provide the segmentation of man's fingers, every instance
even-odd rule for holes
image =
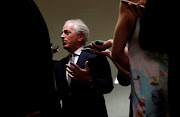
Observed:
[[[69,70],[70,69],[72,72],[76,72],[76,68],[71,66],[67,64],[66,63],[66,68],[67,66]]]
[[[77,80],[76,76],[74,75],[76,74],[71,75],[73,74],[68,73],[68,76],[73,79]]]
[[[81,68],[76,64],[72,62],[70,62],[71,66],[72,64],[75,70],[80,70]]]

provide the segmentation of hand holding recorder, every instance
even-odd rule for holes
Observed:
[[[59,46],[57,45],[52,46],[52,42],[51,45],[51,53],[52,55],[57,52],[60,51],[58,50]]]
[[[146,3],[145,0],[141,0],[138,2],[134,2],[127,0],[121,0],[121,1],[123,4],[124,5],[129,8],[134,15],[138,17],[140,17],[142,14],[144,10],[145,4]]]

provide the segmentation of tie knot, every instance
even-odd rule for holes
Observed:
[[[73,53],[69,55],[71,56],[70,57],[69,60],[73,62],[74,62],[74,60],[76,55],[77,54]]]
[[[70,57],[75,57],[75,53],[71,53],[73,54],[70,54]]]
[[[71,56],[70,57],[80,56],[78,54],[74,53],[73,53],[69,55]]]

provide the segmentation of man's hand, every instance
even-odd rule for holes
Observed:
[[[89,72],[88,61],[86,61],[85,65],[85,69],[81,69],[79,66],[72,62],[69,63],[73,66],[71,68],[71,66],[67,64],[65,65],[69,68],[65,69],[69,72],[68,74],[70,77],[83,84],[88,84],[90,80]]]

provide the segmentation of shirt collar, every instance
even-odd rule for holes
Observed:
[[[84,48],[84,45],[79,48],[74,52],[76,55],[80,56],[81,53],[83,48]]]

